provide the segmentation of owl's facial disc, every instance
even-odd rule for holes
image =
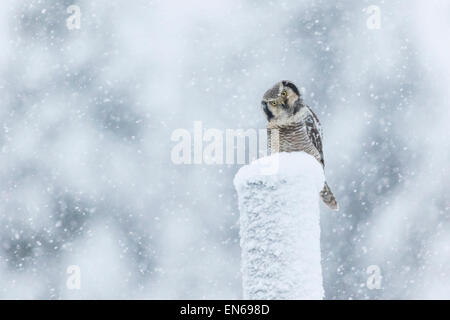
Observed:
[[[281,81],[275,85],[265,93],[262,102],[262,106],[268,120],[268,121],[275,120],[286,119],[292,116],[298,112],[301,101],[299,92],[296,86],[292,82],[288,81]]]
[[[265,113],[268,121],[281,119],[286,118],[288,118],[291,114],[290,108],[285,99],[281,97],[278,97],[274,98],[264,99],[262,102],[262,106]]]

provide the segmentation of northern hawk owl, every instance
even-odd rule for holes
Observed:
[[[322,130],[319,120],[313,111],[308,106],[303,103],[301,95],[297,87],[291,81],[281,81],[275,85],[264,94],[262,101],[262,107],[267,118],[268,146],[271,154],[278,152],[292,152],[303,151],[315,157],[321,164],[323,168],[325,164],[323,155],[322,142],[323,137]],[[334,210],[340,209],[336,199],[326,181],[320,195],[323,201],[328,207]],[[277,132],[277,135],[272,136],[272,132]],[[277,129],[277,131],[271,130]]]

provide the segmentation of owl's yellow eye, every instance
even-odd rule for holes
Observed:
[[[277,104],[277,102],[275,101],[271,101],[271,105],[274,106],[278,105]]]
[[[284,90],[281,92],[281,96],[285,97],[287,94],[286,90]]]

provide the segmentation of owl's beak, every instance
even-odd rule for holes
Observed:
[[[284,100],[280,101],[280,103],[281,107],[285,110],[289,109],[289,107],[286,102],[288,101],[282,101]]]

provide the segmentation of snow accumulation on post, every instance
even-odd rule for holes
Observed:
[[[239,170],[234,179],[234,184],[238,194],[240,215],[240,241],[242,253],[241,269],[243,278],[243,291],[244,299],[323,299],[323,293],[320,246],[319,203],[319,194],[324,184],[323,169],[314,157],[303,152],[278,153],[257,160]]]

